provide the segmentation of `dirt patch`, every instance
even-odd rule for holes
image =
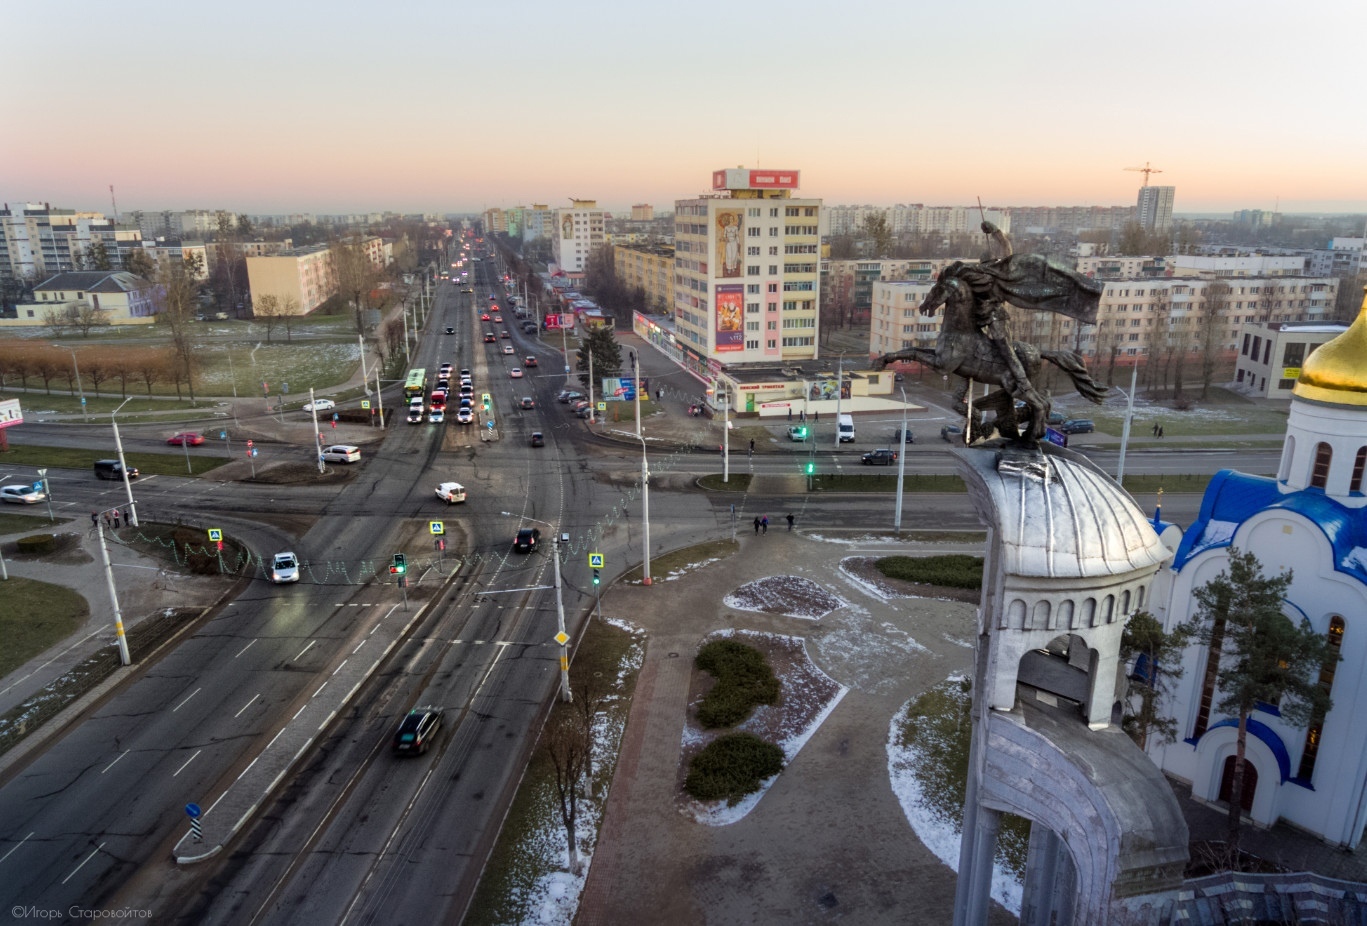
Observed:
[[[849,557],[841,560],[841,569],[889,598],[902,597],[939,598],[972,603],[980,602],[981,594],[980,590],[962,589],[890,578],[877,569],[875,557]]]
[[[770,576],[742,586],[725,597],[724,604],[732,608],[813,620],[819,619],[825,614],[847,603],[811,580],[797,576]]]

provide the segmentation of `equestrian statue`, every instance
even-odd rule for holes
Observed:
[[[932,315],[943,305],[945,312],[935,349],[914,347],[881,356],[879,368],[898,361],[916,361],[963,379],[955,395],[954,409],[966,417],[965,442],[983,434],[983,411],[994,410],[997,430],[1003,437],[1037,441],[1043,437],[1051,407],[1050,396],[1033,385],[1045,360],[1067,373],[1080,395],[1099,405],[1108,389],[1092,379],[1078,353],[1066,350],[1045,350],[1012,337],[1007,305],[1062,314],[1086,324],[1094,324],[1103,286],[1038,254],[1013,255],[1009,239],[994,225],[984,219],[982,229],[1004,254],[996,259],[986,255],[977,265],[956,262],[942,271],[919,308],[922,315]],[[971,410],[967,400],[970,381],[992,384],[1000,388],[973,403]]]

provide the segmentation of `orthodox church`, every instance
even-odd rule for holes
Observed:
[[[1280,465],[1275,479],[1224,470],[1211,479],[1196,520],[1184,533],[1171,526],[1162,535],[1173,551],[1172,565],[1155,576],[1154,613],[1170,629],[1194,616],[1193,592],[1227,569],[1230,548],[1255,553],[1266,576],[1293,571],[1283,613],[1325,635],[1343,658],[1322,670],[1319,681],[1332,697],[1332,708],[1305,728],[1284,723],[1276,705],[1264,705],[1250,717],[1246,753],[1253,773],[1245,779],[1244,806],[1256,825],[1269,826],[1280,820],[1346,848],[1357,847],[1367,824],[1367,710],[1357,710],[1367,697],[1367,496],[1364,492],[1364,471],[1367,467],[1367,298],[1355,320],[1341,335],[1317,348],[1304,363],[1294,389]],[[1203,646],[1194,645],[1184,654],[1184,671],[1167,706],[1177,723],[1177,737],[1171,744],[1150,744],[1149,752],[1165,773],[1190,783],[1194,798],[1215,802],[1230,797],[1238,720],[1219,714],[1216,667]]]

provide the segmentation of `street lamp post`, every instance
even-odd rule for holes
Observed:
[[[132,664],[122,619],[121,609],[117,596],[112,570],[112,566],[109,556],[101,519],[95,518],[95,524],[101,551],[107,586],[111,599],[117,643],[121,665],[126,666]]]
[[[83,390],[76,353],[75,349],[58,344],[52,344],[54,348],[65,350],[71,353],[83,415],[84,420],[87,424],[89,420],[87,405]]]
[[[1137,379],[1137,361],[1132,367],[1132,376],[1130,388],[1127,394],[1127,406],[1122,433],[1122,439],[1118,459],[1116,481],[1123,489],[1123,481],[1127,447],[1130,434],[1133,412],[1134,396]]]
[[[553,531],[552,543],[553,547],[554,579],[557,613],[557,631],[556,640],[561,644],[560,665],[560,690],[561,700],[566,703],[573,702],[569,681],[568,636],[565,623],[559,553],[561,537],[558,527],[539,519],[504,511],[502,515],[543,524]]]
[[[898,451],[898,469],[895,510],[894,533],[900,534],[903,510],[903,493],[905,458],[905,451],[907,439],[907,401],[904,387],[899,387],[902,397],[903,407],[901,431]]]
[[[111,414],[111,422],[124,483],[129,504],[129,523],[134,527],[140,527],[137,508],[131,489],[131,483],[116,418],[117,414],[132,397],[128,397]]]

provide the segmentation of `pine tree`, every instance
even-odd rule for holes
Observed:
[[[621,351],[612,328],[605,325],[591,326],[581,339],[577,360],[577,368],[580,372],[579,381],[587,387],[589,381],[589,355],[593,356],[593,375],[595,379],[595,395],[597,395],[597,385],[604,377],[615,377],[619,375],[622,365]]]
[[[1304,726],[1315,716],[1327,712],[1332,706],[1328,693],[1318,684],[1319,673],[1328,661],[1340,658],[1323,633],[1316,632],[1306,621],[1296,625],[1283,614],[1283,602],[1293,576],[1289,570],[1276,576],[1264,576],[1256,555],[1230,548],[1228,568],[1193,594],[1198,606],[1192,626],[1195,638],[1211,649],[1207,657],[1218,661],[1219,711],[1238,719],[1235,760],[1229,807],[1228,837],[1231,853],[1237,853],[1240,831],[1248,724],[1251,713],[1260,706],[1276,705],[1284,722]]]

